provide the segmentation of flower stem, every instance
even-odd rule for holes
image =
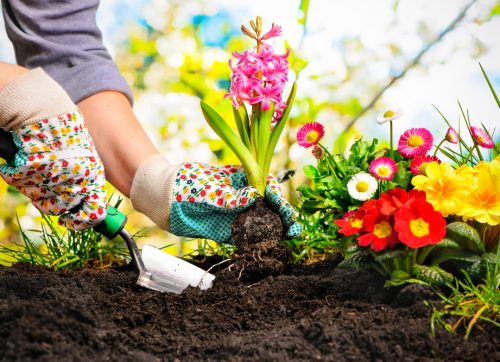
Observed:
[[[433,155],[433,157],[435,157],[441,146],[446,140],[446,138],[444,138],[444,139],[440,141],[440,142],[436,147],[436,149]]]
[[[473,153],[473,152],[477,147],[477,143],[474,143],[474,145],[471,150],[470,150],[464,163],[464,165],[467,165],[468,162],[470,157]]]
[[[345,177],[345,173],[338,163],[335,159],[333,155],[329,152],[327,148],[320,143],[318,141],[318,145],[323,149],[327,156],[327,160],[332,161],[333,165],[329,162],[328,163],[334,175],[339,179],[339,175],[337,175],[337,170],[341,177]]]
[[[394,156],[393,141],[393,124],[392,120],[388,123],[390,123],[390,156],[393,160]]]

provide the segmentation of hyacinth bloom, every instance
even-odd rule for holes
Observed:
[[[478,145],[484,148],[490,149],[494,147],[494,143],[492,139],[485,130],[475,126],[471,126],[470,129],[473,138]]]
[[[436,162],[430,162],[426,168],[426,175],[417,175],[412,179],[412,183],[416,190],[420,190],[425,192],[427,201],[432,204],[435,210],[439,211],[445,218],[451,214],[456,214],[468,193],[471,185],[464,176],[457,174],[453,168],[447,163],[443,162],[440,164]]]
[[[413,158],[417,156],[426,154],[432,147],[433,143],[433,136],[427,129],[423,128],[411,128],[404,132],[401,136],[399,140],[398,146],[398,150],[401,155],[406,158]]]
[[[386,110],[381,114],[377,117],[377,123],[381,124],[401,118],[404,114],[401,108],[391,108]]]
[[[459,136],[457,132],[454,128],[450,127],[451,128],[448,128],[445,138],[446,140],[447,141],[454,144],[458,144],[459,140]]]
[[[312,150],[312,154],[315,158],[319,160],[322,159],[323,155],[324,155],[324,151],[322,147],[317,145],[315,145]]]
[[[396,162],[392,159],[388,157],[381,157],[374,160],[370,163],[369,170],[372,175],[381,180],[392,180],[398,169]]]
[[[321,123],[315,122],[310,122],[303,125],[299,130],[296,137],[297,139],[297,143],[302,147],[307,148],[318,145],[318,144],[324,136],[325,132],[324,127]]]
[[[410,167],[410,171],[415,175],[420,175],[418,174],[426,175],[425,171],[427,166],[430,162],[434,162],[441,163],[441,161],[435,156],[428,155],[424,155],[422,156],[416,156],[411,162]]]
[[[446,234],[446,222],[442,215],[434,209],[430,203],[421,200],[416,202],[412,203],[411,207],[400,208],[395,215],[395,221],[394,228],[398,233],[398,237],[401,242],[412,248],[419,248],[427,245],[439,243]]]
[[[250,21],[251,29],[242,25],[241,29],[243,33],[257,42],[255,46],[242,52],[233,52],[233,58],[228,62],[231,70],[231,83],[228,93],[223,97],[230,98],[233,106],[233,115],[238,134],[230,127],[228,122],[214,109],[205,102],[201,101],[201,107],[205,120],[237,156],[245,170],[250,186],[255,186],[262,197],[265,193],[266,180],[277,143],[289,116],[296,92],[296,82],[292,86],[285,103],[283,99],[283,91],[288,80],[288,61],[289,49],[283,54],[276,54],[272,45],[266,42],[282,34],[281,27],[273,24],[270,30],[264,33],[262,19],[258,17],[254,20]]]
[[[285,85],[288,80],[288,64],[287,57],[289,53],[281,54],[275,54],[272,47],[263,41],[281,35],[281,28],[273,24],[272,29],[257,39],[257,47],[247,50],[241,53],[233,52],[233,56],[237,59],[236,66],[231,60],[229,63],[232,73],[230,90],[224,97],[231,97],[233,106],[237,109],[244,102],[248,102],[251,106],[261,104],[263,110],[268,110],[270,106],[270,101],[274,102],[275,106],[274,120],[277,121],[281,116],[283,111],[286,107],[286,103],[282,102],[282,95]]]
[[[378,184],[375,178],[369,174],[365,172],[359,172],[352,177],[349,181],[347,185],[348,192],[350,196],[354,199],[359,201],[363,201],[371,199],[375,193],[377,189]]]

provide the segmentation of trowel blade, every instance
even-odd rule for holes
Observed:
[[[137,283],[147,288],[153,289],[166,292],[180,293],[189,286],[198,287],[203,290],[211,288],[215,276],[198,267],[186,261],[164,252],[154,246],[148,245],[144,245],[142,249],[142,259],[147,272],[140,275]]]

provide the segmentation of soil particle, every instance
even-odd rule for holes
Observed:
[[[135,285],[137,274],[129,267],[115,269],[66,272],[25,265],[0,268],[0,361],[11,361],[254,361],[258,360],[273,361],[425,361],[436,360],[459,361],[500,361],[500,329],[488,328],[484,334],[476,330],[468,341],[439,329],[433,338],[430,331],[430,310],[421,303],[433,296],[416,285],[397,290],[383,289],[383,278],[367,271],[350,271],[334,268],[337,260],[333,259],[316,265],[294,267],[286,274],[267,277],[255,283],[244,283],[227,274],[217,273],[213,288],[204,292],[191,287],[179,295],[154,292]]]

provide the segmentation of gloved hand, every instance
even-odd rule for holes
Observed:
[[[224,243],[231,242],[231,225],[236,216],[251,206],[258,197],[258,191],[253,187],[248,185],[247,178],[242,167],[229,165],[220,167],[215,167],[196,162],[184,163],[179,166],[163,166],[169,171],[152,176],[149,170],[157,170],[162,168],[162,156],[154,156],[142,166],[132,185],[131,198],[135,208],[147,215],[160,226],[176,235],[210,239]],[[295,222],[297,214],[291,205],[286,201],[281,193],[278,183],[274,177],[269,176],[267,181],[266,198],[269,204],[280,216],[289,237],[294,237],[300,234],[301,226]],[[162,189],[168,189],[171,194],[168,215],[157,212],[158,208],[151,204],[154,199],[142,198],[150,189],[140,185],[148,184],[147,178],[151,180],[170,179]],[[159,194],[157,206],[163,204]],[[144,177],[149,173],[151,177]]]
[[[37,68],[21,76],[7,85],[0,93],[0,127],[12,132],[14,142],[19,149],[14,161],[0,166],[0,174],[6,182],[15,187],[22,193],[31,199],[34,205],[42,212],[49,215],[61,215],[58,223],[74,230],[82,230],[96,225],[105,218],[108,200],[105,188],[105,178],[103,166],[86,127],[81,113],[63,89],[41,69]]]

